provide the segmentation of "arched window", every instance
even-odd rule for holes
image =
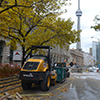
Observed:
[[[57,57],[57,63],[58,61],[58,55]]]
[[[60,58],[60,63],[61,61],[61,56]]]

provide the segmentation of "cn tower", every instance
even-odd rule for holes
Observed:
[[[80,0],[78,0],[78,10],[76,11],[76,15],[78,19],[77,22],[77,30],[80,30],[80,18],[82,15],[82,11],[80,9]],[[80,42],[77,42],[77,47],[75,47],[79,50],[81,50],[81,37],[79,33]]]

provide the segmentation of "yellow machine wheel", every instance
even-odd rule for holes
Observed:
[[[50,76],[51,78],[50,73],[48,70],[46,73],[45,81],[44,79],[41,83],[41,89],[45,91],[49,90],[51,81],[51,80]]]
[[[50,85],[50,76],[48,76],[47,85],[48,88]]]
[[[21,80],[21,85],[24,90],[30,89],[32,85],[32,83],[28,83],[27,81]]]

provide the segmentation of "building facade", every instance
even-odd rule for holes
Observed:
[[[69,62],[74,62],[76,65],[83,66],[83,51],[75,49],[70,49],[70,57]]]
[[[13,60],[14,54],[15,51],[9,49],[11,48],[6,46],[6,45],[9,40],[5,39],[7,40],[3,39],[0,39],[0,63],[12,63],[10,62],[16,63],[21,66],[21,61],[20,60],[18,61],[19,60],[15,61]],[[55,62],[60,62],[64,61],[68,62],[68,60],[70,56],[69,51],[64,50],[66,49],[62,49],[58,46],[55,46],[55,48],[52,48],[51,51],[51,63],[53,64]],[[20,46],[18,44],[18,47],[16,51],[22,51]]]
[[[51,51],[51,64],[53,65],[54,62],[61,62],[65,61],[67,64],[68,66],[70,62],[76,62],[74,63],[80,66],[86,65],[84,66],[94,65],[95,61],[95,57],[92,57],[91,55],[84,52],[80,50],[75,49],[71,49],[67,51],[65,50],[67,49],[62,49],[58,46],[55,46],[55,48],[52,48]],[[6,45],[9,40],[5,39],[7,40],[3,39],[0,39],[0,63],[12,63],[10,62],[17,63],[20,67],[21,65],[21,60],[19,60],[15,61],[14,58],[14,53],[15,51],[9,49],[11,48],[6,46]],[[21,48],[18,44],[18,47],[16,51],[17,51],[21,52]],[[96,50],[96,46],[97,47],[95,44],[95,48],[92,50]],[[93,53],[95,53],[94,51]]]
[[[95,65],[96,61],[95,58],[91,55],[91,51],[90,53],[87,53],[83,51],[75,49],[70,49],[70,59],[71,61],[76,63],[77,65],[84,66],[88,67],[91,66]]]
[[[100,62],[100,42],[93,41],[92,44],[92,56],[95,58],[96,62]]]
[[[89,66],[94,66],[96,62],[94,57],[89,53],[84,53],[86,52],[83,53],[84,61],[83,59],[84,65],[88,67]]]
[[[62,49],[58,46],[54,46],[56,47],[52,49],[51,52],[51,63],[53,64],[55,62],[63,62],[64,61],[68,63],[68,60],[70,56],[69,50],[67,51],[64,49]]]
[[[7,39],[2,39],[4,38],[0,39],[0,63],[12,63],[13,61],[13,55],[14,50],[11,50],[9,46],[7,46],[7,42],[9,42],[9,40]],[[16,49],[19,51],[21,51],[21,47],[17,44],[18,48]],[[17,61],[17,62],[14,61],[16,63],[19,65],[21,65],[21,61]]]
[[[10,54],[10,50],[9,47],[6,46],[6,42],[8,42],[6,39],[6,41],[3,39],[1,39],[0,42],[0,63],[9,63],[9,59],[8,58]]]

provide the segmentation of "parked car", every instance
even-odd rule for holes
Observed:
[[[88,68],[89,72],[99,72],[99,68],[95,66],[91,67]]]
[[[81,67],[78,65],[73,65],[72,69],[71,67],[71,72],[74,73],[82,73],[82,67]]]

